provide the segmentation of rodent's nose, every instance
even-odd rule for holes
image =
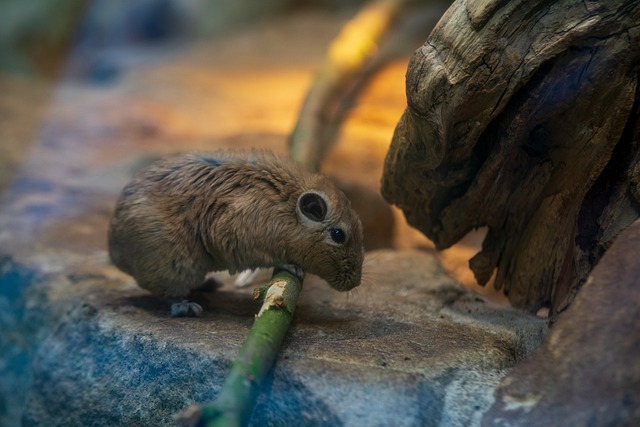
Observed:
[[[334,288],[340,291],[346,292],[351,290],[359,286],[361,282],[361,272],[354,272],[354,274],[346,280],[342,281],[338,286],[334,286]]]

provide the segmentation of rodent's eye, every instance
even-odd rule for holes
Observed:
[[[330,231],[330,235],[332,240],[337,243],[340,244],[344,243],[346,239],[346,235],[344,231],[340,228],[332,228]]]

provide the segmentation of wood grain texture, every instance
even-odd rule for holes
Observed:
[[[495,400],[489,411],[484,414],[481,425],[485,427],[562,425],[577,427],[614,426],[634,426],[640,423],[640,336],[637,332],[640,318],[640,290],[638,283],[640,268],[637,257],[640,250],[640,220],[623,231],[592,272],[575,301],[551,329],[542,345],[529,358],[518,365],[503,379],[495,394]]]
[[[515,306],[534,312],[544,306],[550,306],[554,315],[568,306],[586,277],[618,232],[639,216],[639,127],[640,3],[631,0],[599,1],[461,0],[452,5],[423,46],[414,53],[407,72],[407,108],[398,124],[386,159],[382,185],[384,198],[402,208],[409,222],[428,236],[441,250],[450,246],[476,227],[489,226],[482,250],[469,263],[479,283],[484,284],[496,273],[494,285],[505,292]]]

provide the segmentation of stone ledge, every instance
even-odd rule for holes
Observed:
[[[447,419],[448,425],[475,425],[493,402],[493,389],[508,370],[541,343],[546,331],[545,321],[510,309],[497,307],[470,293],[447,276],[433,251],[374,251],[377,283],[350,295],[336,293],[314,276],[307,279],[296,313],[294,323],[252,419],[254,425],[290,425],[293,421],[311,425],[431,425]],[[260,305],[251,299],[251,289],[235,289],[228,283],[212,293],[198,293],[194,298],[204,306],[207,313],[200,319],[171,319],[166,305],[140,290],[109,290],[91,292],[66,314],[56,332],[39,348],[33,366],[33,382],[29,391],[24,419],[24,426],[105,425],[172,426],[173,415],[188,404],[214,399]]]

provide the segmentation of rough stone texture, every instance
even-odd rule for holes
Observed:
[[[562,425],[580,426],[640,426],[640,311],[640,265],[637,258],[640,253],[640,221],[637,221],[620,235],[595,268],[573,304],[552,328],[543,345],[530,358],[513,369],[502,382],[496,393],[496,401],[482,419],[482,426],[526,426],[557,425],[560,419]]]
[[[20,419],[27,391],[27,385],[23,382],[30,376],[31,358],[49,331],[43,330],[42,325],[52,318],[51,307],[47,305],[42,292],[42,282],[35,271],[15,263],[10,257],[0,254],[0,326],[3,330],[0,334],[0,425],[13,425]],[[26,287],[32,290],[32,295],[28,298],[23,291]],[[31,306],[39,304],[43,305],[42,310],[34,310]]]
[[[477,297],[449,278],[432,251],[386,251],[369,253],[368,275],[377,274],[377,284],[368,284],[349,296],[331,291],[326,284],[312,277],[308,278],[296,311],[294,324],[284,346],[272,377],[253,416],[253,425],[289,425],[301,422],[305,425],[474,425],[493,400],[492,389],[509,368],[527,356],[541,342],[547,327],[543,319],[524,316],[516,310],[499,308]],[[188,404],[214,398],[260,304],[252,300],[251,289],[238,290],[229,285],[211,293],[199,293],[195,298],[207,311],[200,319],[170,319],[166,305],[140,290],[93,293],[77,304],[64,318],[55,332],[39,349],[33,367],[33,376],[24,421],[24,426],[109,425],[159,426],[172,424],[172,415]]]
[[[481,252],[469,261],[480,284],[487,283],[495,272],[495,287],[504,289],[513,305],[534,312],[549,305],[554,316],[568,306],[591,269],[619,231],[640,215],[637,185],[640,162],[640,91],[637,80],[640,63],[640,4],[636,1],[524,0],[497,1],[459,0],[447,11],[426,42],[413,56],[407,72],[407,108],[398,125],[384,166],[383,193],[386,199],[402,208],[409,222],[420,229],[440,248],[447,248],[475,227],[489,227]]]

